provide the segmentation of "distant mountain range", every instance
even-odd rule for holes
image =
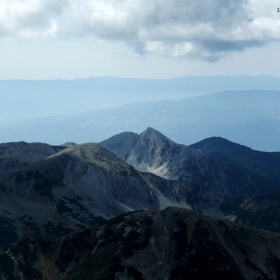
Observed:
[[[64,115],[114,107],[132,103],[168,100],[178,100],[209,93],[227,90],[233,91],[259,90],[276,90],[280,91],[280,79],[269,76],[249,76],[243,75],[238,77],[228,76],[189,76],[165,80],[139,79],[131,79],[108,77],[94,77],[86,79],[64,80],[4,80],[0,81],[0,121],[7,122],[9,119],[36,118],[59,115]]]
[[[26,119],[0,125],[0,142],[20,141],[49,143],[57,145],[70,141],[77,143],[90,142],[98,142],[124,131],[139,133],[147,127],[153,127],[179,143],[189,145],[210,137],[217,136],[222,137],[260,151],[280,151],[280,115],[279,111],[280,97],[280,91],[269,91],[253,90],[251,91],[225,91],[177,101],[163,101],[132,104],[115,108],[88,112],[72,115],[62,115],[53,117],[37,119]]]

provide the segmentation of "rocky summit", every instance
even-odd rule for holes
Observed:
[[[254,152],[261,154],[268,154],[266,158],[270,165],[267,164],[263,172],[260,172],[262,157],[259,157],[258,162],[254,161],[255,165],[251,164],[243,164],[244,157],[240,151],[240,155],[234,151],[235,157],[235,161],[229,161],[229,157],[221,156],[219,157],[201,148],[201,145],[195,144],[190,147],[176,143],[171,140],[159,132],[151,128],[147,128],[144,132],[139,135],[127,132],[116,135],[100,143],[102,145],[125,160],[135,168],[140,171],[149,172],[170,180],[184,180],[193,182],[202,186],[207,186],[207,189],[215,189],[215,192],[221,197],[228,195],[261,194],[263,193],[280,192],[280,178],[279,153],[268,153]],[[243,151],[244,146],[232,143],[235,148]],[[257,164],[259,168],[254,172],[251,171]],[[230,141],[222,141],[226,144]],[[221,152],[224,147],[220,147]]]

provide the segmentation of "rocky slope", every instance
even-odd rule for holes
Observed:
[[[47,144],[39,143],[14,142],[13,142],[9,143],[4,143],[0,144],[0,172],[4,171],[8,171],[40,161],[48,157],[53,154],[58,152],[65,148],[61,146],[52,146]]]
[[[214,217],[224,217],[244,224],[263,229],[280,232],[278,210],[278,202],[274,199],[280,195],[280,153],[273,153],[259,152],[219,137],[208,138],[189,147],[175,143],[154,129],[149,128],[140,135],[128,132],[119,134],[100,143],[139,170],[153,173],[168,179],[190,181],[199,186],[186,196],[192,208]],[[249,197],[252,203],[245,203]],[[273,211],[271,204],[275,208]]]
[[[224,213],[226,218],[239,223],[253,227],[277,232],[280,232],[280,194],[272,194],[268,195],[245,196],[237,197],[225,197],[222,201],[220,207],[221,211]]]
[[[27,239],[14,246],[2,257],[6,265],[0,263],[2,278],[11,279],[41,279],[52,280],[73,279],[77,280],[126,279],[152,280],[173,279],[213,279],[217,280],[232,279],[254,280],[259,279],[275,280],[280,278],[280,234],[257,230],[226,221],[219,220],[204,216],[192,211],[179,208],[168,208],[160,211],[146,211],[123,215],[109,221],[100,227],[80,231],[64,237],[57,243],[47,243],[42,240],[31,243]]]
[[[201,201],[199,195],[204,190],[198,190],[197,185],[187,182],[169,181],[151,174],[144,174],[137,171],[121,159],[100,145],[92,143],[77,145],[62,150],[46,159],[12,171],[0,173],[0,248],[3,249],[26,236],[43,236],[48,235],[61,236],[74,230],[95,225],[122,213],[140,209],[162,209],[168,206],[177,206],[198,209],[206,205],[207,201]],[[211,206],[212,201],[208,201]]]
[[[99,143],[122,158],[136,169],[143,172],[149,172],[170,180],[180,180],[189,181],[202,186],[207,186],[208,191],[214,192],[223,195],[228,193],[228,186],[226,186],[224,176],[223,167],[209,157],[199,152],[184,145],[177,144],[157,131],[151,128],[147,128],[144,132],[139,135],[127,132],[112,137]]]
[[[196,150],[187,146],[178,144],[169,139],[157,131],[151,128],[147,128],[144,132],[139,135],[127,132],[112,137],[99,143],[122,158],[138,170],[146,172],[150,172],[167,179],[189,181],[206,187],[220,197],[228,195],[260,194],[265,193],[280,192],[280,170],[275,170],[275,166],[268,166],[271,177],[264,175],[265,169],[262,173],[258,171],[254,173],[250,172],[240,164],[237,165],[221,157],[215,158],[212,154],[208,155],[201,150]],[[243,158],[235,154],[241,162]]]

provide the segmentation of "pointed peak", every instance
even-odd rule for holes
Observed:
[[[145,131],[148,132],[158,132],[158,131],[151,127],[147,127]]]
[[[136,133],[132,132],[124,132],[117,134],[107,139],[100,142],[100,144],[104,145],[103,144],[103,143],[119,141],[124,141],[124,140],[129,138],[130,139],[138,139],[139,137],[140,136]]]
[[[140,138],[149,138],[147,139],[151,140],[159,139],[174,143],[173,141],[164,135],[160,132],[153,128],[149,127],[147,129],[140,134]]]
[[[125,158],[125,156],[130,149],[132,149],[139,139],[141,137],[137,134],[132,132],[125,132],[118,134],[108,139],[101,142],[99,143],[103,146],[117,155],[122,158]]]
[[[146,130],[141,133],[140,136],[143,135],[148,135],[155,134],[161,135],[165,136],[158,131],[151,127],[147,127]]]

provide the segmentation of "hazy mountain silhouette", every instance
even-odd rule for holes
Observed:
[[[140,102],[147,102],[163,100],[177,100],[209,93],[226,90],[251,90],[255,89],[264,90],[280,90],[280,79],[269,76],[248,76],[244,75],[239,77],[227,76],[188,76],[177,78],[164,80],[160,79],[137,79],[106,77],[93,77],[86,79],[64,80],[0,80],[1,96],[0,112],[1,110],[0,122],[10,119],[28,117],[41,117],[53,115],[71,114],[106,108],[110,108],[126,104]]]
[[[130,131],[139,133],[147,127],[153,127],[179,143],[189,145],[213,136],[219,136],[247,146],[257,150],[270,151],[280,151],[280,134],[279,130],[280,116],[278,105],[280,101],[280,92],[270,91],[254,91],[227,91],[176,101],[162,101],[132,104],[115,108],[71,115],[63,115],[46,118],[21,120],[12,124],[4,124],[0,125],[1,142],[15,141],[40,142],[59,144],[71,141],[76,143],[93,142],[98,142],[124,131]]]

